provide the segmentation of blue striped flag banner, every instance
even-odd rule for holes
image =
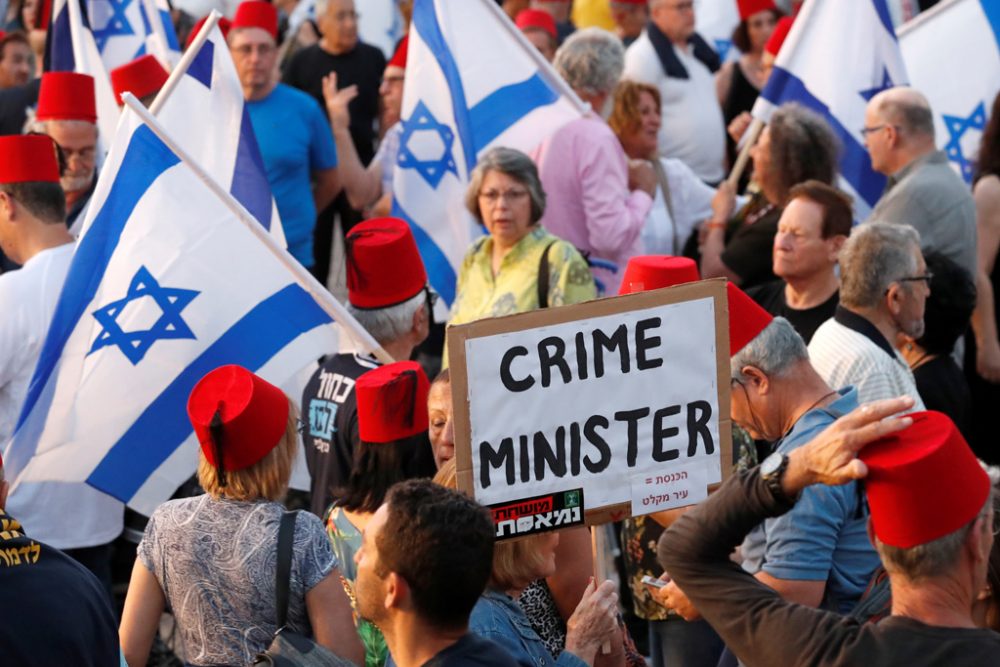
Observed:
[[[900,27],[899,42],[912,86],[927,96],[934,116],[936,143],[945,152],[956,172],[970,185],[974,176],[976,153],[995,97],[1000,89],[1000,0],[947,0]]]
[[[909,82],[886,0],[807,0],[797,18],[777,57],[773,71],[752,112],[754,116],[766,122],[776,107],[787,102],[797,102],[817,112],[827,120],[841,143],[840,187],[853,197],[856,221],[865,221],[884,190],[886,177],[874,171],[862,137],[867,102],[880,91]]]
[[[179,60],[180,50],[166,0],[93,0],[86,0],[87,13],[96,44],[108,71],[125,64],[145,54],[153,55],[168,69]]]
[[[465,188],[480,153],[497,145],[529,152],[559,128],[587,112],[583,104],[492,0],[416,0],[413,8],[402,110],[400,145],[393,180],[393,214],[406,220],[413,230],[432,284],[448,306],[454,301],[457,270],[471,242],[483,233],[464,206]]]

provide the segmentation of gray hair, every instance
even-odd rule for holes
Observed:
[[[33,115],[26,121],[23,131],[26,135],[26,133],[34,132],[49,135],[48,125],[52,122],[56,122],[73,127],[83,127],[92,128],[97,136],[99,136],[99,127],[94,123],[85,120],[71,119],[53,119],[44,121],[36,119]]]
[[[348,303],[347,308],[349,312],[368,333],[382,346],[399,340],[413,328],[413,318],[416,312],[427,303],[427,296],[425,290],[421,290],[418,294],[399,304],[385,308],[371,309],[359,309]]]
[[[957,562],[964,543],[978,519],[987,516],[994,501],[995,488],[991,485],[987,500],[982,508],[970,522],[953,532],[929,542],[908,548],[897,547],[885,544],[876,537],[875,546],[887,573],[901,575],[912,581],[939,576],[951,571]],[[986,530],[992,531],[993,526],[986,526]]]
[[[553,63],[556,70],[573,89],[587,96],[610,94],[621,77],[624,70],[624,48],[621,40],[611,33],[599,28],[592,27],[575,31],[557,50]]]
[[[800,361],[808,361],[808,350],[802,338],[784,317],[776,317],[766,328],[731,358],[731,377],[742,382],[748,380],[742,370],[749,365],[758,369],[770,378],[782,376]]]
[[[901,129],[905,135],[922,136],[933,138],[935,134],[933,115],[928,101],[924,95],[914,89],[906,87],[897,87],[886,91],[875,99],[875,109],[880,118]]]
[[[483,154],[471,174],[465,197],[465,204],[470,213],[481,223],[483,223],[478,201],[483,181],[489,172],[494,171],[502,173],[519,182],[527,188],[531,204],[531,224],[537,223],[545,212],[546,196],[540,180],[536,165],[527,155],[518,150],[504,147],[495,147]]]
[[[847,307],[864,308],[874,308],[881,302],[887,290],[892,283],[915,272],[918,266],[913,252],[921,247],[919,233],[909,225],[880,222],[872,222],[855,227],[842,249],[839,256],[841,271],[840,302]]]
[[[808,180],[815,180],[833,186],[837,173],[837,164],[840,145],[833,131],[823,117],[798,103],[786,103],[774,111],[769,122],[771,167],[777,188],[782,198],[786,197],[793,186]]]

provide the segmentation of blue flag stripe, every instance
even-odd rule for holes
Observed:
[[[881,22],[889,34],[895,39],[895,33],[890,11],[885,0],[872,0],[876,12]]]
[[[52,22],[48,36],[47,46],[49,62],[47,64],[47,71],[75,71],[75,58],[73,52],[73,45],[68,5],[64,5],[61,11]]]
[[[180,160],[145,126],[140,126],[131,138],[116,179],[100,211],[77,248],[25,399],[15,432],[35,408],[47,411],[47,406],[35,405],[56,368],[66,343],[93,299],[102,281],[109,262],[117,247],[123,230],[135,207],[148,188],[163,172],[177,164]],[[34,453],[36,443],[32,442],[29,447],[11,453],[16,456],[14,469],[20,471]]]
[[[158,12],[161,23],[165,32],[167,44],[170,50],[179,52],[181,50],[171,17],[169,11],[159,9]]]
[[[392,210],[392,215],[406,221],[410,227],[427,271],[430,283],[449,307],[454,303],[456,284],[456,274],[446,255],[421,226],[415,223],[412,217],[401,207],[398,197],[393,197]]]
[[[993,32],[998,49],[1000,49],[1000,0],[980,0],[982,9]]]
[[[230,192],[261,224],[266,229],[270,230],[272,210],[272,195],[270,186],[265,176],[266,172],[248,112],[245,104],[242,109],[242,118],[233,176]]]
[[[184,369],[177,376],[112,447],[87,479],[87,483],[127,503],[150,476],[190,435],[192,428],[186,414],[188,396],[196,383],[208,372],[222,365],[237,364],[256,372],[299,335],[332,321],[309,294],[296,283],[286,287],[253,308]]]
[[[498,89],[479,102],[471,110],[470,115],[476,155],[481,151],[500,134],[533,110],[556,102],[560,95],[548,85],[540,74],[536,73],[527,80]]]
[[[873,170],[867,150],[855,137],[829,110],[828,106],[811,94],[801,80],[783,68],[774,67],[766,87],[762,94],[769,101],[775,104],[790,102],[797,102],[822,115],[829,124],[841,143],[842,154],[840,160],[840,172],[868,204],[873,207],[880,197],[885,187],[885,176]]]
[[[427,45],[436,59],[447,81],[450,90],[455,124],[462,146],[465,159],[466,177],[470,174],[477,161],[471,122],[463,86],[458,68],[440,29],[434,5],[434,0],[427,0],[414,3],[412,20],[421,38]]]
[[[208,89],[212,88],[213,63],[214,55],[214,44],[210,40],[206,40],[199,51],[189,65],[185,73],[201,83]]]

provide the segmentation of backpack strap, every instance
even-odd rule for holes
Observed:
[[[548,297],[550,277],[549,249],[556,243],[555,239],[546,245],[540,258],[537,281],[536,280],[538,304],[539,309],[544,309],[549,307]]]
[[[277,553],[276,583],[275,587],[276,595],[276,613],[277,627],[279,631],[286,625],[288,612],[291,568],[293,549],[295,524],[298,512],[284,512],[280,521],[278,534]]]

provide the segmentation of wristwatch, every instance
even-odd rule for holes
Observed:
[[[789,503],[794,502],[795,498],[790,497],[782,488],[782,480],[789,464],[789,458],[786,454],[776,451],[767,457],[760,465],[760,474],[767,486],[769,490],[775,498]]]

